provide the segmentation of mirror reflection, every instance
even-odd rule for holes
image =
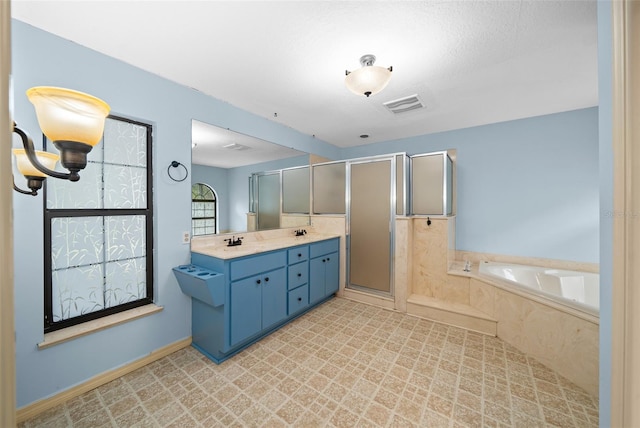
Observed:
[[[308,192],[299,197],[307,199],[307,210],[301,209],[299,204],[283,213],[282,204],[284,196],[294,195],[293,189],[281,192],[282,187],[280,170],[289,169],[306,169],[308,178],[309,155],[305,153],[254,137],[199,121],[192,120],[192,169],[191,173],[192,195],[192,236],[210,234],[239,233],[251,230],[262,230],[283,227],[291,227],[309,224],[308,209]],[[268,184],[263,190],[261,199],[257,177],[267,172],[276,173],[274,177],[265,180],[263,184]],[[269,213],[261,216],[263,207]],[[293,200],[288,196],[288,204],[294,204]],[[255,198],[250,203],[250,197]]]

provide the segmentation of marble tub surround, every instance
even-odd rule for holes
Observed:
[[[563,304],[552,299],[534,293],[528,292],[526,287],[521,288],[513,285],[508,281],[482,274],[477,263],[471,261],[471,268],[469,273],[464,270],[467,261],[456,261],[451,267],[448,273],[453,277],[474,279],[484,283],[491,287],[500,289],[511,294],[517,295],[553,309],[561,311],[594,324],[599,324],[599,317],[588,312]],[[477,306],[478,302],[478,295],[474,296],[475,291],[470,282],[470,304],[475,307],[482,309]],[[512,263],[519,265],[525,264],[521,258],[518,263],[514,262]],[[553,269],[560,269],[557,266]],[[492,312],[487,312],[487,314],[492,314]]]
[[[597,264],[499,255],[454,250],[455,217],[430,217],[431,225],[426,225],[426,218],[412,218],[412,242],[410,246],[411,266],[407,302],[407,313],[443,323],[497,336],[521,351],[536,358],[547,366],[563,375],[595,397],[598,395],[598,354],[599,338],[597,317],[552,302],[541,297],[510,289],[508,284],[501,284],[478,274],[479,261],[486,260],[551,267],[561,269],[598,272]],[[468,260],[471,266],[470,272],[465,272],[464,267]]]
[[[578,385],[594,396],[598,397],[599,359],[599,328],[598,323],[591,322],[495,287],[494,291],[494,315],[498,320],[498,337],[527,354],[532,356]],[[483,287],[472,279],[476,287]],[[492,291],[486,293],[490,296]]]
[[[598,397],[599,357],[599,319],[591,315],[514,288],[497,280],[483,276],[478,271],[478,263],[472,263],[471,272],[464,272],[465,261],[460,260],[453,264],[450,275],[469,282],[470,306],[486,314],[497,321],[497,336],[521,351],[537,359],[543,364],[556,371],[582,388],[594,397]]]
[[[227,259],[245,256],[258,253],[280,249],[297,245],[301,245],[332,238],[339,237],[339,234],[318,233],[313,227],[305,227],[307,234],[300,236],[295,236],[295,232],[296,228],[241,233],[233,235],[212,235],[204,237],[197,237],[191,240],[191,251],[222,259]],[[242,238],[242,245],[234,246],[229,247],[224,240],[234,238]]]

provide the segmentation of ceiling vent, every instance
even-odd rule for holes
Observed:
[[[415,94],[403,98],[383,103],[384,106],[391,112],[395,114],[399,114],[418,109],[426,107],[419,98],[417,94]]]
[[[241,151],[251,150],[251,147],[236,143],[233,143],[225,145],[223,147],[230,150]]]

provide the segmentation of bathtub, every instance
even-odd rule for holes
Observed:
[[[531,293],[559,304],[567,306],[594,316],[599,316],[599,274],[594,273],[547,268],[523,265],[482,261],[479,265],[479,274],[507,282],[521,292]]]

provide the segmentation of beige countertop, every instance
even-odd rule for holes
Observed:
[[[321,241],[333,238],[339,238],[340,235],[325,234],[317,233],[310,233],[303,236],[297,236],[276,237],[269,239],[260,240],[244,241],[242,245],[229,247],[214,240],[201,239],[192,241],[191,247],[190,251],[221,259],[231,259],[260,253],[275,250]]]

